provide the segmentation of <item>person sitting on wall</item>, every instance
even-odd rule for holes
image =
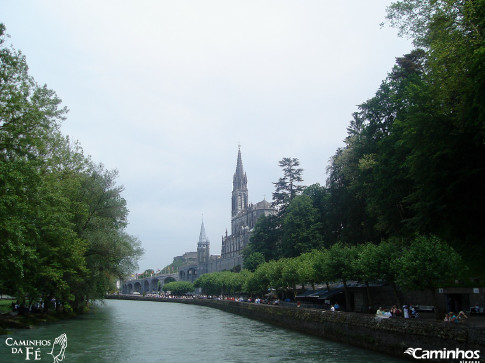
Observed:
[[[404,305],[403,308],[403,314],[405,319],[408,319],[409,317],[409,309],[407,305]]]
[[[338,303],[336,302],[334,305],[335,311],[338,311],[340,307]]]
[[[456,322],[460,322],[460,321],[468,318],[468,316],[463,312],[465,311],[460,311],[458,315],[455,320]]]
[[[382,307],[378,307],[380,308],[377,310],[375,318],[378,319],[390,318],[391,317],[391,313],[388,311],[382,309]]]

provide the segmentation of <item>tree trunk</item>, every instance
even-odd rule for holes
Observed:
[[[440,308],[438,304],[438,295],[436,289],[433,289],[433,299],[435,315],[436,320],[440,320],[443,319],[443,315]],[[456,312],[457,314],[459,313],[457,312]]]
[[[345,299],[346,302],[345,311],[349,312],[350,310],[351,312],[350,305],[350,296],[347,285],[346,281],[344,279],[343,283],[344,287]]]
[[[396,303],[399,308],[401,305],[397,288],[394,282],[391,282],[391,285],[393,290]]]
[[[367,312],[370,313],[374,306],[371,292],[370,291],[369,282],[367,281],[365,282],[366,286],[368,302],[368,305]]]

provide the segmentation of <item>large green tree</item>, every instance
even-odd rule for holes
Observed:
[[[283,169],[283,175],[277,182],[273,183],[275,186],[275,191],[273,194],[273,204],[281,213],[293,199],[295,197],[300,194],[303,189],[303,185],[299,184],[303,181],[302,174],[304,169],[299,168],[300,164],[298,158],[285,157],[279,162],[279,166]]]
[[[64,308],[82,308],[91,298],[101,298],[113,285],[116,278],[120,278],[134,269],[142,250],[138,241],[124,232],[127,214],[126,202],[121,196],[122,188],[116,185],[116,172],[106,171],[102,165],[97,165],[84,155],[79,145],[70,141],[59,132],[59,126],[65,118],[67,110],[53,91],[44,86],[39,86],[29,74],[25,56],[6,43],[5,27],[0,23],[0,273],[0,287],[2,291],[15,296],[21,301],[44,299],[47,303],[54,299],[62,300]]]
[[[258,220],[254,229],[251,234],[250,243],[244,251],[244,256],[245,258],[255,252],[261,253],[267,262],[268,261],[281,257],[281,235],[282,231],[281,226],[281,218],[276,215],[263,216],[258,219]]]
[[[388,18],[392,25],[400,29],[401,34],[412,38],[415,45],[425,50],[425,72],[423,85],[409,89],[408,114],[403,123],[404,132],[401,142],[409,146],[410,152],[407,158],[407,163],[415,188],[408,198],[413,214],[409,222],[413,229],[423,233],[432,233],[450,241],[457,251],[473,260],[472,255],[483,254],[485,250],[482,242],[484,235],[480,216],[485,200],[484,186],[485,172],[485,1],[405,0],[395,2],[388,8]],[[484,271],[480,264],[475,264],[476,271]]]
[[[163,291],[165,292],[169,292],[174,295],[179,296],[181,296],[194,291],[194,286],[195,285],[190,282],[186,281],[175,281],[167,283],[163,286]]]
[[[345,245],[340,242],[335,244],[319,257],[316,262],[316,268],[323,272],[322,278],[326,281],[342,281],[345,295],[346,303],[345,307],[346,311],[351,311],[351,304],[350,293],[348,287],[348,281],[355,280],[356,275],[354,267],[354,262],[357,258],[358,254],[358,250],[356,246]]]
[[[460,255],[451,247],[446,243],[435,236],[420,236],[416,237],[404,251],[400,257],[396,258],[393,270],[395,271],[397,284],[404,290],[427,290],[432,292],[435,300],[434,303],[437,316],[440,317],[438,309],[439,305],[437,299],[437,288],[443,286],[450,284],[450,282],[461,277],[467,268],[464,264]]]
[[[322,237],[320,233],[320,227],[318,215],[318,210],[314,208],[311,198],[306,195],[299,195],[293,199],[286,209],[285,213],[283,217],[282,226],[281,250],[284,257],[296,257],[305,252],[308,252],[323,245]]]

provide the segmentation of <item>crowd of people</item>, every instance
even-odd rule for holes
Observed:
[[[403,305],[402,309],[401,309],[395,305],[390,309],[384,309],[381,307],[379,307],[376,313],[376,317],[383,318],[388,318],[395,317],[393,318],[402,317],[406,319],[411,318],[419,318],[419,314],[414,306]]]
[[[446,313],[444,319],[445,322],[459,322],[464,320],[468,318],[468,316],[463,312],[465,311],[460,311],[456,316],[454,312],[452,312]]]
[[[30,313],[40,313],[45,311],[44,307],[44,303],[45,302],[41,301],[35,303],[27,304],[22,304],[17,301],[17,302],[11,302],[12,312],[23,314]],[[51,302],[51,306],[54,309],[56,309],[59,303],[54,298]]]

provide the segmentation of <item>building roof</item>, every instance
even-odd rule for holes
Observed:
[[[265,200],[264,200],[255,204],[254,207],[256,209],[273,209],[273,208],[271,203]]]

